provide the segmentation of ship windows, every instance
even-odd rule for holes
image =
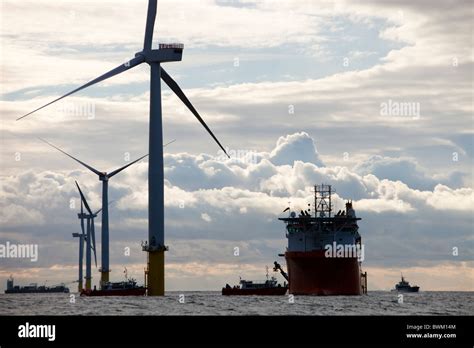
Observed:
[[[291,233],[296,233],[300,231],[301,230],[295,227],[289,227],[291,226],[287,227],[288,232]]]

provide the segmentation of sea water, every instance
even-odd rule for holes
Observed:
[[[223,296],[218,292],[197,291],[193,292],[178,292],[167,292],[164,297],[81,297],[76,293],[65,294],[61,293],[45,294],[0,294],[0,315],[7,315],[474,315],[474,292],[425,292],[400,294],[386,291],[370,291],[367,295],[355,296]]]

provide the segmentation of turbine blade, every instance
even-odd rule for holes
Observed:
[[[42,141],[61,152],[69,157],[82,165],[87,168],[94,173],[100,176],[104,174],[83,162],[69,154],[62,150],[56,146],[45,140],[39,137],[37,138]]]
[[[157,7],[157,0],[149,0],[148,5],[147,16],[145,33],[144,44],[144,51],[147,50],[151,50],[152,46],[153,33],[156,15]]]
[[[102,210],[102,208],[98,209],[94,214],[94,215],[98,215]],[[110,201],[108,205],[110,206],[111,205],[116,201]]]
[[[83,85],[58,98],[30,112],[18,118],[17,117],[17,121],[46,107],[62,99],[83,89],[100,82],[116,75],[132,68],[144,62],[144,56],[138,56],[127,62],[94,79]]]
[[[89,213],[90,214],[92,215],[92,212],[82,192],[76,180],[75,182],[77,187],[79,191],[81,198],[81,199],[84,203],[84,205]]]
[[[95,227],[94,218],[92,218],[91,225],[91,236],[92,248],[94,253],[95,265],[97,268],[97,260],[96,251],[95,234]]]
[[[173,140],[163,145],[163,147],[165,147],[176,141],[176,139],[173,139]]]
[[[170,88],[181,100],[195,116],[216,142],[226,155],[230,158],[226,151],[219,141],[212,132],[204,121],[178,85],[165,70],[161,67],[161,77],[163,80]]]
[[[147,154],[130,163],[118,169],[111,172],[112,173],[107,174],[108,178],[110,178],[117,174],[128,167],[139,161],[145,157],[149,155]]]
[[[98,215],[102,210],[102,208],[98,209],[94,214],[94,215]],[[108,203],[108,206],[111,206],[114,202],[115,204],[115,200],[111,201]]]

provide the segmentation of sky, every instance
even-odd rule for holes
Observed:
[[[233,158],[228,160],[194,117],[163,83],[164,142],[177,140],[165,148],[165,190],[166,290],[218,290],[226,283],[237,283],[239,278],[264,279],[266,265],[270,266],[286,248],[284,224],[278,220],[289,201],[296,211],[312,202],[312,185],[324,183],[333,185],[336,212],[349,198],[361,220],[358,227],[365,247],[364,271],[368,272],[368,290],[389,290],[398,281],[401,273],[424,290],[474,291],[473,184],[473,7],[470,1],[267,1],[159,1],[153,44],[176,42],[185,44],[182,62],[165,63],[166,70],[179,84]],[[70,234],[81,230],[77,216],[79,201],[74,182],[79,181],[94,210],[100,208],[101,186],[94,174],[37,139],[42,137],[101,171],[111,171],[148,152],[149,67],[144,64],[56,103],[20,121],[15,119],[134,57],[142,49],[147,1],[22,1],[0,0],[1,24],[0,243],[37,244],[40,252],[36,263],[26,259],[0,259],[0,289],[12,273],[19,284],[73,282],[77,277],[77,242]],[[121,280],[125,266],[130,275],[142,282],[146,256],[139,243],[147,238],[147,158],[110,179],[110,238],[112,279]],[[101,275],[93,268],[93,283],[97,284]]]

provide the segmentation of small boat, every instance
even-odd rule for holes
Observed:
[[[419,291],[419,286],[410,286],[409,282],[405,280],[405,279],[402,274],[401,277],[401,281],[397,284],[395,285],[395,289],[391,290],[393,291],[404,292],[408,292],[410,293]]]
[[[270,279],[268,276],[268,270],[267,273],[267,279],[262,282],[257,282],[240,279],[239,285],[236,285],[232,287],[228,284],[222,289],[222,295],[262,295],[266,296],[279,295],[285,295],[288,289],[286,282],[285,281],[283,285],[279,284],[276,278],[272,276]]]

